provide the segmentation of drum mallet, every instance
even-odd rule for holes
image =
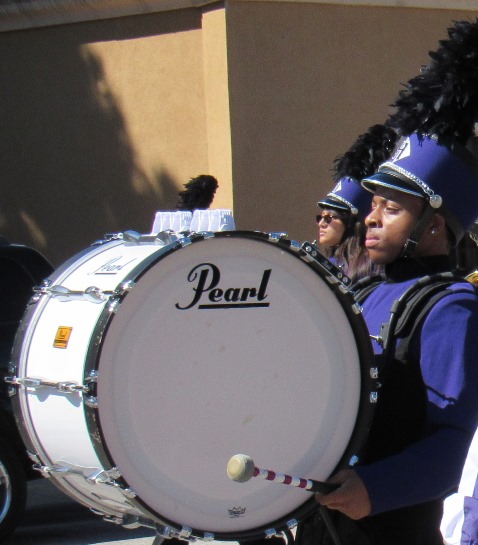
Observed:
[[[256,467],[253,461],[249,456],[242,454],[237,454],[231,457],[227,465],[227,473],[229,478],[237,482],[247,482],[253,477],[260,477],[266,480],[289,485],[307,490],[314,493],[326,494],[338,488],[338,485],[323,482],[310,479],[295,477]]]
[[[315,493],[326,494],[331,492],[339,487],[339,485],[308,479],[295,477],[256,467],[253,461],[249,456],[242,454],[238,454],[231,457],[227,465],[227,473],[229,478],[237,482],[247,482],[253,477],[261,477],[266,480],[294,486]],[[333,522],[326,507],[320,506],[319,510],[323,518],[327,528],[335,545],[342,545],[341,540],[337,533]]]

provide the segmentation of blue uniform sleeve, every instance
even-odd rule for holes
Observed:
[[[419,335],[410,346],[414,359],[419,362],[427,392],[427,429],[424,438],[396,455],[369,465],[355,468],[363,480],[370,496],[373,514],[444,497],[458,485],[467,452],[478,422],[478,299],[474,293],[453,293],[440,300],[429,313]]]

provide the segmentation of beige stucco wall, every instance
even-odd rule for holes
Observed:
[[[106,233],[129,229],[150,232],[155,210],[175,208],[181,187],[190,177],[203,173],[215,174],[221,181],[215,205],[232,208],[229,125],[227,106],[227,65],[224,35],[224,10],[204,10],[190,9],[109,20],[0,33],[0,115],[2,159],[2,195],[0,199],[0,233],[12,241],[33,245],[57,264]],[[206,49],[209,62],[203,62]]]
[[[416,74],[454,19],[475,19],[474,11],[319,3],[226,0],[225,9],[221,3],[114,18],[0,32],[0,144],[2,151],[2,194],[0,198],[0,233],[13,241],[35,246],[57,264],[107,232],[129,229],[149,232],[155,210],[175,208],[178,191],[190,177],[204,172],[216,175],[221,185],[213,206],[234,209],[237,226],[242,229],[281,230],[300,241],[315,238],[316,199],[330,188],[333,159],[348,148],[355,138],[373,124],[383,121],[403,82]]]

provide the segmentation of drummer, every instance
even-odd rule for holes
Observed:
[[[386,545],[442,545],[440,526],[443,498],[457,486],[468,447],[478,423],[478,367],[476,363],[476,332],[478,328],[478,297],[471,283],[461,281],[449,286],[449,293],[432,306],[407,339],[408,349],[403,355],[394,349],[386,359],[381,344],[373,341],[381,387],[372,427],[359,463],[353,468],[341,470],[329,480],[340,486],[333,493],[316,496],[318,503],[333,510],[336,527],[344,545],[363,543]],[[372,337],[378,340],[382,324],[388,322],[392,305],[418,278],[450,270],[448,256],[451,245],[459,240],[478,214],[478,166],[464,149],[458,154],[459,146],[448,147],[425,135],[413,134],[403,140],[393,158],[379,168],[378,173],[363,180],[363,186],[374,193],[371,212],[365,219],[367,230],[366,246],[373,262],[385,266],[387,279],[376,287],[363,303],[363,314]],[[314,543],[320,543],[320,526],[315,536]],[[401,348],[406,339],[401,338],[396,345]]]

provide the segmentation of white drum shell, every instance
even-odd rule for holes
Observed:
[[[39,456],[42,464],[55,470],[51,474],[55,484],[86,506],[109,515],[119,515],[127,511],[140,513],[120,490],[105,484],[89,482],[88,478],[105,470],[90,439],[90,432],[87,426],[81,393],[62,393],[52,387],[27,387],[19,389],[17,403],[20,407],[21,419],[34,453]],[[45,295],[27,311],[14,352],[17,356],[16,376],[21,380],[25,377],[43,379],[53,383],[68,382],[82,385],[84,381],[86,354],[92,340],[93,329],[108,302],[97,304],[82,300],[61,301],[53,297]],[[84,291],[93,285],[105,291],[113,291],[132,271],[148,257],[162,249],[161,245],[155,244],[126,246],[123,241],[113,241],[90,249],[51,277],[52,283],[75,291]],[[73,327],[67,350],[54,348],[53,343],[59,326]],[[80,472],[61,473],[61,468]]]

